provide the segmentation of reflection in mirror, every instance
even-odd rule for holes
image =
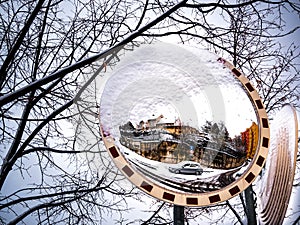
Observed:
[[[231,74],[230,70],[219,61],[217,56],[211,54],[207,57],[207,51],[191,52],[184,49],[184,54],[189,55],[200,61],[201,68],[196,68],[193,72],[183,71],[179,64],[170,68],[170,62],[164,63],[158,62],[140,61],[136,63],[125,64],[118,70],[111,74],[102,93],[100,118],[103,134],[112,136],[115,144],[129,163],[146,178],[162,187],[185,193],[200,193],[218,190],[234,182],[247,170],[255,154],[258,142],[258,124],[256,114],[251,101],[245,89],[238,79]],[[215,102],[215,96],[222,96],[221,102]],[[112,89],[117,86],[118,91]],[[139,51],[147,51],[147,48]],[[190,105],[184,105],[187,101]]]
[[[253,157],[257,146],[257,141],[250,136],[257,136],[258,126],[254,121],[251,126],[233,137],[229,134],[224,122],[216,123],[208,121],[199,129],[183,124],[178,118],[172,123],[159,122],[164,117],[161,115],[156,118],[141,122],[135,126],[129,121],[125,124],[120,126],[120,141],[127,159],[141,172],[146,176],[161,183],[166,183],[170,186],[176,186],[176,190],[193,191],[200,192],[216,190],[233,182],[241,171],[244,171],[243,167],[247,166]]]

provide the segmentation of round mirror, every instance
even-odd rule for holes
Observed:
[[[280,111],[276,113],[271,125],[271,135],[269,157],[266,163],[265,168],[262,174],[262,178],[259,183],[260,189],[258,195],[258,215],[260,224],[283,224],[289,204],[292,191],[294,177],[295,177],[296,166],[298,147],[298,122],[296,110],[292,105],[285,104]]]
[[[226,200],[244,190],[256,177],[264,163],[267,152],[269,137],[269,131],[268,120],[262,103],[253,87],[245,77],[229,63],[206,50],[183,47],[162,43],[142,46],[124,56],[116,68],[110,73],[103,77],[106,81],[101,93],[100,110],[100,119],[101,131],[104,142],[114,161],[121,171],[137,186],[149,194],[165,201],[180,205],[207,205]]]

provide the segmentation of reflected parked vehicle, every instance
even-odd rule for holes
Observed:
[[[203,172],[203,170],[200,164],[195,162],[187,162],[179,164],[175,167],[169,167],[169,171],[173,173],[180,174],[188,174],[201,175]]]

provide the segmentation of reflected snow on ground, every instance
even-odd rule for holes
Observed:
[[[186,162],[182,162],[177,164],[171,164],[150,160],[124,147],[120,147],[122,153],[130,164],[145,177],[149,179],[153,182],[163,187],[168,188],[172,188],[177,191],[189,192],[194,193],[199,193],[217,190],[235,181],[238,177],[242,175],[247,168],[248,161],[240,167],[232,169],[215,169],[207,167],[202,166],[203,173],[199,175],[185,174],[177,174],[170,171],[170,167],[179,167]],[[229,178],[225,176],[230,176]]]

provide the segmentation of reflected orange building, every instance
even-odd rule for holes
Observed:
[[[256,150],[258,143],[258,139],[259,131],[258,126],[254,121],[251,126],[252,127],[247,128],[246,131],[242,132],[241,135],[242,140],[246,147],[246,153],[247,153],[246,157],[252,159],[253,159],[254,156],[256,152]]]

